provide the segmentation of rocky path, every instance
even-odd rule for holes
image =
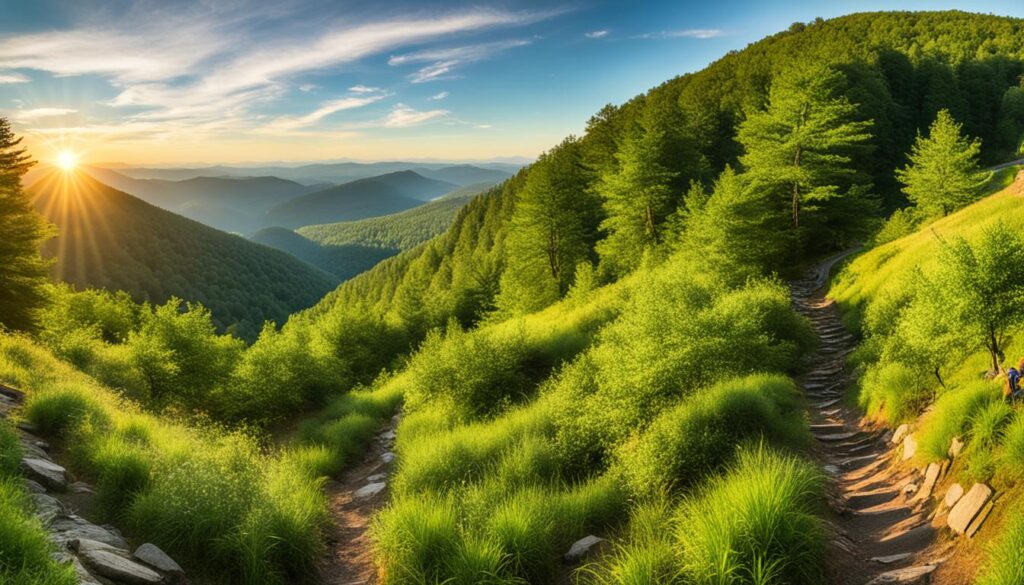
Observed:
[[[928,515],[935,478],[923,478],[919,471],[900,464],[900,449],[893,449],[893,434],[867,426],[856,410],[845,406],[843,396],[851,380],[844,368],[846,358],[855,349],[855,339],[845,328],[832,301],[824,296],[830,269],[852,251],[832,257],[815,267],[805,279],[792,283],[794,307],[810,320],[821,344],[802,380],[810,411],[811,430],[817,440],[817,452],[825,470],[832,477],[831,504],[836,513],[829,556],[829,582],[847,585],[876,585],[884,583],[928,583],[938,563],[927,558],[936,533]]]
[[[379,434],[361,464],[345,473],[341,478],[329,482],[326,487],[331,523],[327,533],[327,552],[320,566],[321,582],[327,585],[369,585],[378,583],[377,570],[373,562],[371,541],[368,533],[373,513],[387,502],[387,486],[394,457],[393,447],[399,415],[395,415],[389,426]]]

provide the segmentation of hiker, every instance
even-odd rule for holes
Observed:
[[[1021,398],[1022,392],[1021,394],[1020,383],[1021,375],[1017,368],[1011,366],[1006,373],[1007,381],[1009,385],[1009,394],[1008,398],[1011,400],[1015,400]]]

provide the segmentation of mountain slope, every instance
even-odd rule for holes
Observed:
[[[295,228],[308,225],[360,219],[404,211],[458,188],[450,183],[426,178],[412,171],[399,171],[344,184],[298,197],[271,208],[264,219],[264,226]]]
[[[395,254],[398,250],[373,246],[353,244],[337,245],[322,245],[286,228],[272,227],[259,230],[250,237],[252,241],[287,253],[319,269],[334,275],[343,281],[369,269],[381,261]]]
[[[355,221],[306,226],[295,230],[301,235],[324,246],[360,245],[399,250],[407,250],[443,232],[453,221],[458,211],[474,197],[490,188],[489,182],[465,187],[418,207],[394,214]]]
[[[233,327],[241,336],[252,339],[266,319],[284,322],[290,314],[312,305],[335,286],[336,279],[283,253],[216,230],[161,209],[105,185],[81,172],[75,175],[53,174],[38,181],[28,189],[38,210],[59,229],[59,236],[47,244],[44,253],[56,257],[55,276],[79,287],[95,287],[128,291],[135,299],[160,303],[173,296],[202,303],[211,310],[216,323],[222,328]]]
[[[180,180],[148,179],[136,179],[110,170],[97,167],[89,167],[85,170],[100,181],[114,188],[133,195],[149,203],[224,231],[247,233],[259,228],[264,214],[274,206],[295,197],[313,192],[316,188],[271,176],[251,177],[199,177]]]

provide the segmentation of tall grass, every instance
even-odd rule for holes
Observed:
[[[921,421],[921,430],[917,435],[919,450],[922,459],[927,462],[945,460],[953,438],[958,437],[965,439],[975,414],[991,403],[1000,399],[999,387],[989,382],[979,381],[962,388],[952,389],[941,395],[935,403],[934,407]]]
[[[1021,561],[1020,555],[1024,547],[1024,514],[1015,512],[998,538],[988,548],[987,557],[981,566],[976,585],[1010,585],[1024,583],[1024,565]]]

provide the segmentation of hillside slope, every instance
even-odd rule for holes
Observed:
[[[215,321],[222,328],[233,327],[241,336],[252,339],[266,320],[285,321],[290,314],[314,304],[337,284],[334,278],[283,253],[216,230],[161,209],[105,185],[82,173],[71,176],[56,173],[35,183],[29,190],[37,209],[58,228],[60,235],[46,245],[45,253],[56,257],[55,276],[80,287],[98,287],[129,292],[135,299],[160,303],[173,296],[202,303],[212,311]]]
[[[295,198],[271,208],[264,218],[264,226],[295,228],[307,225],[354,220],[400,212],[440,196],[457,188],[454,184],[426,178],[412,171],[402,171],[354,181]]]
[[[347,222],[306,226],[298,229],[298,233],[325,246],[337,246],[354,244],[399,250],[407,250],[445,231],[452,222],[457,212],[473,198],[491,187],[490,183],[480,183],[459,189],[421,206],[391,215]]]
[[[250,237],[252,241],[287,253],[319,269],[332,274],[343,281],[369,269],[381,261],[398,252],[390,248],[356,244],[322,245],[286,228],[272,227],[259,230]]]

